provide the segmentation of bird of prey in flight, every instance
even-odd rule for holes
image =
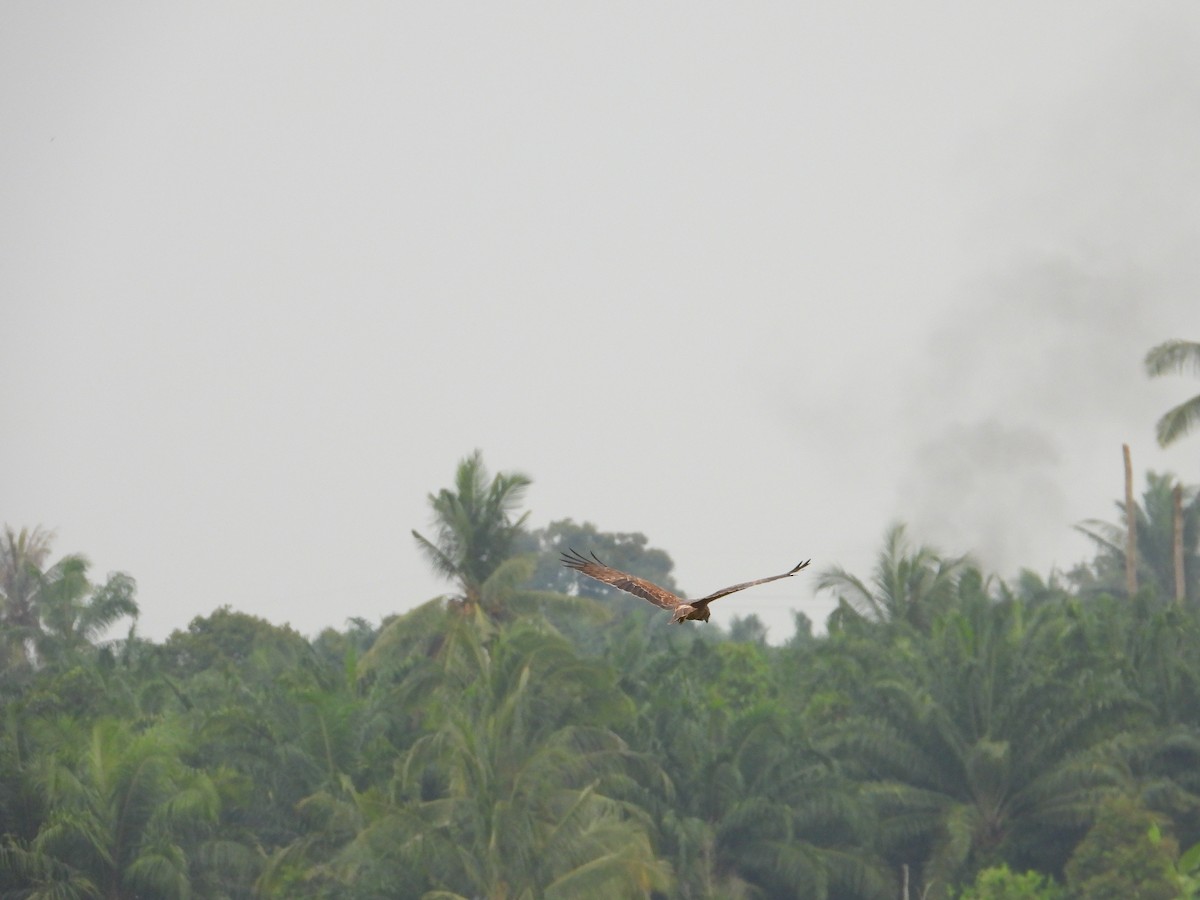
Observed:
[[[592,552],[590,560],[572,549],[567,553],[562,554],[563,565],[594,579],[644,599],[659,607],[672,612],[672,624],[680,624],[687,620],[708,621],[710,617],[709,604],[715,600],[743,589],[789,577],[807,567],[812,560],[803,561],[786,573],[734,585],[715,592],[694,601],[688,601],[653,583],[605,565]]]

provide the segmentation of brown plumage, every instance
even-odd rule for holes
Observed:
[[[728,587],[693,601],[688,601],[653,583],[605,565],[593,553],[590,560],[572,549],[567,553],[562,554],[562,564],[594,579],[644,599],[659,607],[672,612],[672,624],[681,624],[686,620],[708,621],[710,617],[708,606],[712,601],[747,588],[792,576],[810,564],[811,560],[803,561],[786,573],[743,583]]]

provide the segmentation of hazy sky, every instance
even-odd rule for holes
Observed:
[[[312,633],[356,615],[374,621],[445,591],[415,551],[410,529],[428,527],[427,494],[449,484],[457,461],[478,446],[490,468],[529,473],[534,526],[567,516],[612,531],[641,531],[674,557],[679,585],[695,593],[783,570],[803,557],[865,573],[894,519],[948,552],[974,551],[999,572],[1073,564],[1089,549],[1070,527],[1086,517],[1111,518],[1121,487],[1121,441],[1132,444],[1136,469],[1172,469],[1195,484],[1198,438],[1167,454],[1152,442],[1157,415],[1199,389],[1190,377],[1147,381],[1140,368],[1145,349],[1167,337],[1200,337],[1200,3],[1040,2],[1005,3],[615,3],[5,4],[0,14],[0,374],[4,387],[0,468],[0,523],[56,529],[56,553],[85,552],[98,574],[121,569],[138,579],[143,633],[157,639],[224,604]],[[822,623],[831,605],[807,575],[729,599],[717,618],[756,612],[784,639],[796,608]]]

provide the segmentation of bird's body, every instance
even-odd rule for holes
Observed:
[[[689,601],[656,584],[605,565],[593,553],[590,560],[573,550],[562,554],[562,564],[594,579],[639,597],[663,609],[671,611],[673,624],[680,624],[688,620],[708,621],[710,617],[709,605],[713,600],[750,587],[792,576],[810,564],[811,560],[802,562],[786,573],[742,583],[717,591],[697,600]]]

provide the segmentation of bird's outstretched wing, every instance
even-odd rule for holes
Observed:
[[[644,599],[663,609],[672,610],[687,602],[669,591],[653,583],[605,565],[593,553],[590,560],[572,549],[568,552],[562,554],[563,565],[578,571],[589,577]]]
[[[800,563],[791,570],[782,574],[738,584],[720,590],[694,601],[689,601],[691,605],[705,604],[729,594],[743,590],[750,587],[774,581],[792,576],[809,565],[811,559]]]

